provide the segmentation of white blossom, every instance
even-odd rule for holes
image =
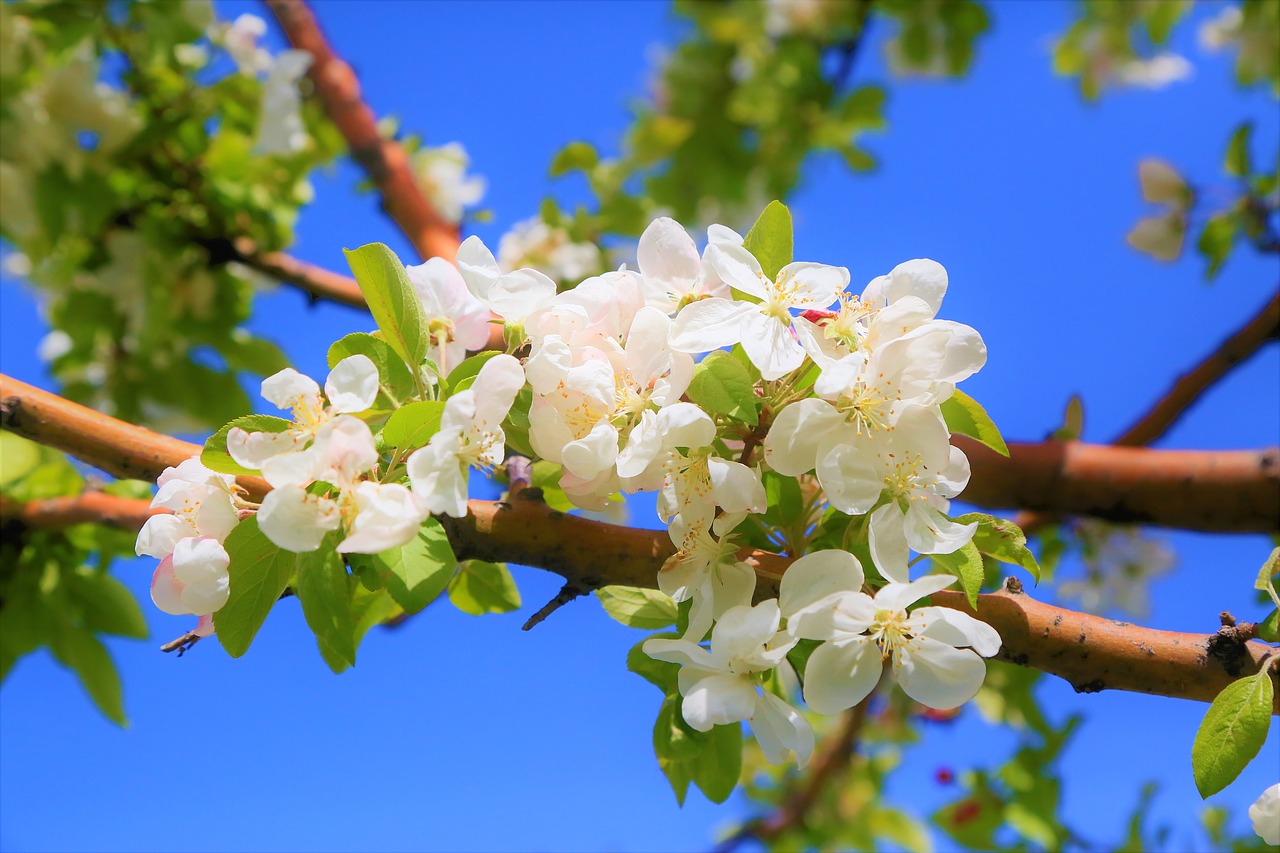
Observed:
[[[1249,808],[1248,812],[1254,832],[1268,845],[1280,845],[1280,782],[1267,788]]]
[[[647,304],[672,315],[676,314],[686,305],[707,297],[730,298],[730,290],[704,256],[700,258],[693,240],[679,223],[667,217],[658,217],[641,234],[637,248],[637,265],[642,277]],[[712,225],[708,233],[709,241],[741,246],[742,237],[725,226]]]
[[[777,600],[768,600],[751,607],[734,607],[724,613],[713,629],[709,650],[687,639],[668,640],[652,639],[645,642],[642,650],[652,658],[682,664],[678,680],[684,720],[697,731],[710,731],[713,727],[747,720],[767,760],[778,765],[794,751],[798,765],[804,767],[813,752],[814,734],[804,717],[783,699],[760,687],[763,674],[775,668],[787,668],[786,655],[797,640],[779,629],[780,617]]]
[[[442,258],[431,258],[421,265],[405,267],[407,274],[423,304],[431,346],[430,356],[434,360],[442,375],[446,376],[465,358],[468,351],[480,351],[488,344],[490,319],[488,310],[472,295],[457,268]]]
[[[535,311],[551,303],[557,291],[555,282],[537,269],[523,268],[503,273],[491,252],[478,237],[473,235],[464,240],[457,253],[457,266],[469,290],[486,307],[501,317],[507,325],[523,328],[526,318]]]
[[[457,141],[438,147],[425,147],[412,154],[412,167],[424,192],[434,208],[448,222],[455,225],[462,220],[464,209],[480,202],[486,190],[486,183],[483,177],[465,175],[471,160],[464,147]]]
[[[804,694],[807,704],[820,714],[836,714],[858,703],[872,691],[882,675],[883,661],[891,658],[895,678],[907,695],[932,709],[954,709],[975,696],[985,677],[983,658],[993,656],[1000,648],[1000,636],[989,626],[958,610],[929,606],[907,612],[909,604],[954,584],[955,577],[934,574],[908,584],[889,583],[872,597],[861,592],[842,589],[818,598],[823,590],[850,585],[862,572],[853,567],[797,561],[783,576],[781,597],[788,632],[799,638],[825,641],[811,654],[805,669]]]
[[[254,149],[259,154],[291,154],[304,150],[309,140],[301,112],[301,95],[298,88],[299,82],[313,62],[312,54],[299,50],[287,50],[276,56],[263,84],[259,123]]]
[[[211,537],[189,537],[176,543],[173,553],[163,559],[153,575],[151,593],[153,601],[160,610],[175,615],[187,614],[204,616],[219,610],[229,599],[229,556],[219,541]]]
[[[556,281],[578,281],[601,271],[603,262],[600,250],[595,244],[587,242],[573,242],[565,229],[551,226],[541,219],[536,217],[518,223],[500,239],[497,260],[501,269],[509,271],[528,267],[537,268]]]

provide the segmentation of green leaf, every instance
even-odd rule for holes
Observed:
[[[1084,408],[1082,398],[1077,394],[1073,394],[1070,398],[1064,411],[1063,424],[1052,434],[1052,438],[1063,441],[1072,441],[1079,440],[1083,434],[1084,420]]]
[[[126,725],[119,675],[105,646],[89,632],[66,627],[57,636],[52,645],[55,656],[65,665],[75,671],[84,687],[99,709],[109,718],[121,726]]]
[[[549,170],[550,177],[555,178],[575,170],[588,171],[598,163],[599,159],[596,149],[589,143],[581,141],[576,141],[568,144],[555,155]]]
[[[1227,686],[1213,701],[1196,735],[1192,750],[1192,768],[1197,789],[1203,798],[1207,798],[1229,785],[1258,753],[1267,737],[1273,705],[1273,687],[1268,667],[1254,675],[1238,680]]]
[[[1251,171],[1249,146],[1253,126],[1253,122],[1244,122],[1237,127],[1230,138],[1224,164],[1224,170],[1228,176],[1240,178],[1247,177]]]
[[[442,527],[436,519],[428,518],[420,528],[416,537],[400,548],[385,551],[373,557],[373,563],[384,586],[396,602],[409,614],[420,612],[444,591],[458,566],[458,562]]]
[[[741,773],[743,735],[740,723],[717,725],[709,732],[703,734],[698,754],[692,763],[692,780],[708,799],[716,803],[724,803],[736,787]]]
[[[758,424],[758,399],[753,392],[753,382],[745,367],[729,353],[722,351],[713,351],[696,366],[687,393],[690,400],[712,415],[725,415],[752,425]]]
[[[432,436],[439,431],[445,403],[437,401],[420,401],[406,404],[392,413],[383,429],[382,436],[385,443],[403,451],[425,446]]]
[[[896,846],[914,853],[925,853],[933,848],[927,830],[923,825],[900,810],[876,805],[867,817],[867,828],[877,838],[889,840]]]
[[[1231,253],[1235,237],[1239,227],[1239,219],[1231,210],[1209,217],[1197,242],[1197,249],[1205,257],[1209,264],[1206,270],[1206,276],[1211,279],[1215,277]]]
[[[226,604],[214,614],[216,637],[231,657],[240,657],[246,652],[269,612],[288,585],[295,571],[298,555],[284,550],[273,544],[259,529],[256,517],[250,517],[239,523],[227,537],[223,545],[229,556],[230,596]]]
[[[371,243],[354,250],[343,250],[348,262],[375,319],[386,341],[412,371],[416,371],[422,364],[430,344],[424,308],[408,277],[403,265],[395,254],[383,243]]]
[[[680,664],[657,660],[644,653],[643,644],[651,639],[676,639],[679,635],[672,632],[655,634],[637,643],[629,650],[626,661],[628,670],[640,676],[667,694],[674,693],[677,689],[677,681]]]
[[[984,566],[981,553],[971,540],[956,552],[949,554],[934,554],[931,559],[948,573],[957,576],[971,606],[976,610],[978,595],[985,577]]]
[[[467,388],[473,383],[481,368],[492,358],[500,354],[495,351],[485,351],[468,357],[458,364],[450,373],[447,379],[449,391],[451,395]]]
[[[1255,588],[1268,594],[1277,607],[1280,608],[1280,548],[1275,548],[1268,559],[1261,568],[1255,581]]]
[[[765,275],[770,279],[774,279],[782,268],[793,261],[793,231],[792,218],[788,208],[779,201],[775,200],[768,204],[744,239],[744,246],[759,262]]]
[[[692,770],[687,760],[690,754],[690,733],[680,714],[680,696],[676,694],[667,696],[659,710],[653,733],[654,750],[660,767],[672,788],[679,804],[683,805],[692,776]]]
[[[611,585],[596,590],[596,595],[608,616],[625,625],[646,630],[653,630],[675,625],[678,616],[676,603],[667,595],[657,590]]]
[[[1280,609],[1273,609],[1269,615],[1256,625],[1255,631],[1258,638],[1270,643],[1275,643],[1280,642]]]
[[[949,399],[942,403],[941,408],[946,423],[950,431],[971,437],[1004,456],[1009,457],[1009,451],[998,429],[980,404],[963,392],[957,389]]]
[[[293,422],[277,417],[253,414],[237,418],[226,424],[206,440],[200,459],[204,466],[216,472],[235,475],[259,475],[258,470],[245,468],[236,463],[227,451],[227,436],[232,429],[239,428],[249,432],[259,432],[278,433],[286,431],[293,426]]]
[[[372,361],[378,370],[380,385],[384,393],[398,403],[413,396],[417,389],[413,376],[403,360],[384,339],[365,333],[353,333],[345,336],[331,345],[327,355],[328,365],[331,369],[344,359],[353,355],[364,355]]]
[[[5,489],[24,478],[38,467],[41,462],[42,456],[39,445],[29,440],[10,432],[0,432],[0,489]]]
[[[448,585],[449,598],[463,612],[473,615],[510,612],[519,608],[521,600],[517,585],[504,564],[489,563],[479,560],[468,560],[461,564],[458,571],[451,579]]]
[[[148,637],[148,629],[145,617],[135,598],[128,588],[104,571],[81,567],[64,575],[65,588],[73,601],[78,605],[81,619],[87,627],[97,632],[142,639]]]
[[[294,591],[299,600],[306,622],[315,634],[322,655],[335,674],[354,664],[356,655],[355,622],[351,607],[352,594],[348,574],[340,556],[333,550],[337,536],[331,533],[318,550],[297,555]]]
[[[972,540],[978,551],[1001,562],[1019,566],[1028,571],[1038,583],[1041,575],[1040,568],[1034,555],[1026,546],[1027,540],[1026,536],[1018,525],[1012,521],[998,518],[982,513],[969,513],[951,519],[959,524],[979,523]]]

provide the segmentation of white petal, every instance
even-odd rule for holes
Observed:
[[[306,552],[318,549],[327,531],[335,529],[340,525],[340,515],[332,501],[308,495],[304,489],[296,485],[286,485],[274,489],[265,496],[257,516],[258,523],[264,535],[280,548],[295,552]]]
[[[432,514],[444,513],[457,518],[465,517],[467,513],[468,481],[467,473],[459,462],[456,432],[448,434],[442,432],[436,434],[428,445],[415,451],[407,460],[406,469],[411,482],[413,491],[422,505]]]
[[[683,308],[672,323],[670,345],[673,349],[688,353],[701,353],[738,343],[742,338],[742,328],[743,318],[758,311],[754,305],[717,298],[708,298],[691,303]]]
[[[227,435],[227,451],[236,463],[246,468],[260,469],[265,461],[273,456],[294,450],[299,440],[292,430],[278,433],[258,432],[251,433],[239,428],[233,428]]]
[[[796,561],[784,572],[779,589],[779,605],[781,613],[788,618],[793,614],[834,593],[841,592],[860,592],[865,579],[861,565],[855,556],[847,552],[838,550],[823,550],[808,554]]]
[[[826,715],[839,713],[852,707],[865,698],[875,687],[884,671],[881,650],[875,642],[867,637],[847,640],[841,643],[827,642],[818,647],[809,658],[805,668],[804,687],[805,701],[813,711]]]
[[[774,764],[782,763],[790,752],[795,752],[798,767],[803,768],[812,755],[814,744],[814,734],[807,720],[794,708],[778,697],[766,691],[760,696],[756,706],[756,712],[749,723],[767,760]]]
[[[561,457],[562,462],[566,469],[583,478],[592,479],[613,465],[618,455],[618,434],[616,428],[606,422],[595,424],[588,436],[571,442],[564,447]]]
[[[479,423],[483,424],[482,429],[499,425],[509,412],[517,395],[525,382],[525,375],[518,359],[506,354],[501,354],[488,360],[481,368],[471,389],[474,393],[476,418]]]
[[[927,303],[932,311],[936,315],[948,287],[948,278],[945,268],[936,262],[928,259],[916,259],[897,265],[889,274],[890,283],[886,291],[886,295],[890,304],[903,296],[915,296]]]
[[[780,622],[780,616],[777,601],[771,598],[752,607],[735,607],[725,612],[715,626],[712,637],[712,649],[714,654],[727,658],[741,658],[755,653],[765,644],[774,638]]]
[[[367,424],[357,418],[347,415],[340,415],[322,426],[310,451],[318,455],[325,470],[323,475],[326,480],[336,485],[352,484],[359,475],[375,468],[379,460],[374,438]]]
[[[198,530],[189,522],[178,515],[153,515],[145,522],[138,535],[135,546],[137,555],[164,559],[172,553],[177,542],[187,537],[198,535]]]
[[[686,678],[684,673],[696,674],[686,669],[681,671],[682,714],[686,722],[695,730],[707,732],[715,725],[736,723],[750,717],[756,708],[757,692],[752,682],[735,675],[713,673],[694,679]]]
[[[341,413],[350,413],[359,412],[369,409],[373,404],[378,392],[379,380],[377,368],[367,356],[359,354],[347,357],[336,364],[326,380],[325,393],[334,411]]]
[[[172,558],[172,563],[175,577],[187,585],[207,583],[226,576],[230,560],[228,554],[218,541],[208,537],[192,537],[177,542]]]
[[[711,456],[708,460],[708,469],[715,502],[728,513],[764,513],[767,509],[767,496],[763,485],[756,471],[740,463]]]
[[[903,528],[908,546],[919,553],[940,554],[952,554],[971,540],[977,527],[977,522],[966,525],[957,523],[948,519],[941,513],[921,501],[912,501],[907,509]]]
[[[556,286],[554,281],[539,271],[528,268],[515,270],[503,276],[491,289],[487,306],[510,322],[521,322],[535,310],[550,302],[556,295]]]
[[[817,476],[824,489],[831,504],[841,511],[851,515],[863,514],[870,510],[879,499],[884,485],[882,472],[875,456],[860,444],[847,443],[849,431],[841,430],[824,435],[824,442],[819,448],[816,470]]]
[[[717,619],[730,609],[740,606],[750,606],[756,586],[756,575],[753,569],[745,563],[738,562],[723,564],[713,567],[710,574],[709,597],[713,603],[712,613]]]
[[[824,640],[843,640],[863,634],[875,621],[877,607],[872,597],[860,592],[839,591],[794,610],[788,617],[787,632],[797,638]]]
[[[182,601],[182,592],[185,585],[175,577],[171,559],[166,556],[157,567],[153,575],[150,591],[153,602],[161,611],[174,615],[185,615],[189,613]]]
[[[669,217],[659,217],[648,226],[640,237],[637,249],[637,265],[644,278],[682,286],[679,290],[688,291],[698,276],[700,268],[700,258],[693,240],[679,223]]]
[[[983,657],[991,657],[999,652],[1001,639],[997,631],[989,625],[963,612],[943,607],[923,607],[912,612],[911,617],[925,626],[921,634],[955,647],[970,647]]]
[[[263,380],[261,387],[262,397],[282,409],[292,409],[304,404],[318,408],[320,400],[320,389],[315,381],[291,368],[287,368]]]
[[[871,516],[869,526],[869,545],[873,560],[880,574],[888,580],[905,585],[909,577],[908,561],[909,553],[903,527],[903,513],[896,504],[891,503],[880,507]]]
[[[306,450],[280,454],[269,457],[262,464],[262,476],[274,487],[278,488],[288,485],[303,486],[317,479],[324,473],[326,466],[323,454],[314,445]]]
[[[930,708],[947,710],[960,706],[975,696],[982,684],[986,673],[985,662],[971,650],[960,650],[934,639],[923,637],[916,640],[919,645],[912,652],[895,655],[894,666],[897,681],[907,695]]]
[[[745,247],[725,242],[712,242],[707,246],[706,259],[711,265],[720,279],[731,287],[761,299],[765,299],[767,295],[766,286],[762,269],[758,261]]]
[[[804,362],[805,352],[791,332],[790,321],[784,322],[764,314],[758,309],[745,314],[741,322],[743,347],[750,360],[760,371],[762,379],[775,380],[797,368]]]
[[[850,276],[847,268],[809,262],[794,262],[782,268],[778,276],[778,283],[789,284],[796,289],[791,304],[799,308],[825,308],[835,302],[839,295],[849,284]]]
[[[664,446],[668,448],[682,447],[691,449],[705,447],[715,439],[715,425],[711,418],[695,404],[681,402],[658,411],[658,426],[663,438]]]
[[[775,471],[786,476],[797,476],[813,469],[816,463],[818,447],[832,431],[844,423],[843,418],[831,404],[823,400],[809,398],[787,405],[778,413],[764,441],[766,460]]]
[[[877,608],[894,611],[905,611],[909,605],[929,595],[952,586],[956,580],[955,576],[940,575],[929,575],[907,584],[892,582],[877,591],[874,600]]]
[[[495,258],[479,237],[472,235],[462,242],[457,253],[457,265],[467,287],[478,300],[488,306],[489,295],[494,285],[501,276],[501,271]]]
[[[707,650],[696,644],[687,640],[652,639],[644,642],[642,649],[646,655],[657,660],[677,663],[687,667],[701,668],[706,672],[711,664],[711,656]]]

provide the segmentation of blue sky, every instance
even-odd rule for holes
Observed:
[[[42,652],[20,663],[0,691],[0,848],[7,850],[291,850],[706,849],[717,827],[746,813],[741,799],[718,808],[694,793],[680,810],[655,763],[649,741],[658,692],[624,669],[625,651],[643,636],[611,621],[590,600],[573,603],[527,634],[519,625],[560,587],[556,575],[516,569],[525,604],[519,613],[474,619],[440,603],[397,630],[371,633],[354,670],[335,678],[324,666],[295,605],[279,606],[245,658],[233,661],[211,642],[178,660],[155,647],[186,630],[187,621],[148,610],[153,639],[109,643],[123,675],[130,728],[121,731],[96,713],[74,679]],[[1011,439],[1037,440],[1057,426],[1069,395],[1084,395],[1087,440],[1109,440],[1267,299],[1277,284],[1277,265],[1238,251],[1215,284],[1205,284],[1198,257],[1163,266],[1127,249],[1122,236],[1143,212],[1135,166],[1144,155],[1166,158],[1194,180],[1217,182],[1228,133],[1243,118],[1259,120],[1255,154],[1276,151],[1279,121],[1268,94],[1234,90],[1227,58],[1199,53],[1186,26],[1176,47],[1196,64],[1195,78],[1159,92],[1120,92],[1090,106],[1049,70],[1048,46],[1071,18],[1066,3],[999,3],[970,78],[958,83],[891,83],[887,132],[867,141],[884,163],[873,176],[850,176],[835,159],[815,159],[794,199],[797,259],[846,265],[857,285],[911,257],[932,257],[947,266],[952,282],[942,315],[978,327],[991,350],[987,367],[966,385]],[[488,181],[495,223],[474,229],[491,243],[553,188],[545,168],[559,145],[581,137],[612,151],[627,123],[627,103],[644,92],[656,48],[681,27],[663,3],[326,3],[317,10],[337,48],[358,70],[369,102],[433,144],[461,140]],[[1066,757],[1065,815],[1095,841],[1117,841],[1142,780],[1161,780],[1154,816],[1188,840],[1200,802],[1190,776],[1190,744],[1206,705],[1124,694],[1077,695],[1063,682],[1047,679],[1040,695],[1054,720],[1080,710],[1090,715]],[[1208,632],[1223,608],[1256,619],[1250,585],[1270,546],[1265,536],[1169,535],[1181,572],[1154,585],[1151,627]],[[1205,396],[1160,446],[1244,449],[1278,442],[1280,355],[1272,345]],[[380,239],[411,255],[370,196],[353,196],[357,172],[345,166],[317,179],[316,203],[301,219],[296,254],[341,270],[341,249]],[[1001,763],[1009,745],[969,711],[953,726],[931,726],[893,786],[895,801],[923,815],[953,794],[932,782],[934,768]],[[307,303],[283,288],[261,299],[253,328],[279,341],[300,370],[322,377],[328,342],[372,323],[355,309]],[[0,287],[3,372],[48,387],[33,348],[43,332],[31,294],[14,281]],[[1232,807],[1243,830],[1243,810],[1278,774],[1276,725],[1263,756],[1214,802]],[[875,38],[854,71],[860,83],[888,80]],[[145,600],[152,562],[121,563],[116,573]]]

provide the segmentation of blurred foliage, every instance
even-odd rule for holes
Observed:
[[[51,333],[42,349],[66,395],[130,420],[169,431],[205,429],[250,410],[235,375],[242,370],[266,376],[288,364],[278,347],[239,328],[251,313],[252,275],[238,265],[233,240],[245,238],[263,252],[287,246],[299,208],[310,198],[309,172],[341,151],[340,139],[312,107],[306,111],[310,143],[293,154],[256,154],[255,137],[263,85],[255,74],[238,72],[206,35],[215,22],[208,2],[112,4],[76,1],[43,3],[16,2],[0,5],[0,181],[3,206],[0,234],[20,255],[9,255],[10,267],[39,289]]]

